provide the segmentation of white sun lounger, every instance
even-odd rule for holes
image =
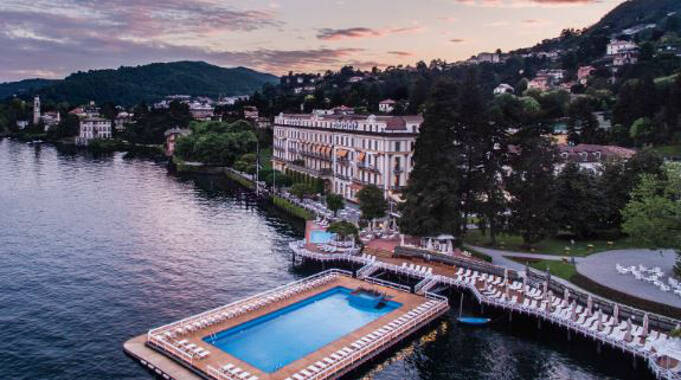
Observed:
[[[334,360],[328,357],[324,358],[323,361],[329,365],[333,365],[337,360]]]
[[[226,372],[227,371],[228,371],[233,368],[234,368],[234,365],[230,363],[227,364],[221,367],[222,370]]]

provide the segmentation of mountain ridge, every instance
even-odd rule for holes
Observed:
[[[61,102],[65,101],[74,104],[82,103],[93,100],[99,103],[108,101],[127,106],[143,102],[152,102],[172,94],[200,95],[213,97],[250,94],[259,89],[266,83],[278,83],[278,77],[268,73],[263,73],[244,67],[225,68],[200,61],[178,61],[163,63],[153,63],[135,66],[122,66],[116,69],[103,69],[75,72],[60,80],[31,79],[0,84],[0,99],[16,95],[26,99],[38,94],[46,101]]]

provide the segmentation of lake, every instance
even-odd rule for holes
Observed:
[[[216,179],[184,179],[171,176],[163,165],[140,159],[125,160],[123,153],[101,157],[64,152],[50,145],[34,146],[8,139],[0,140],[0,359],[0,379],[152,379],[152,375],[123,354],[122,342],[155,327],[309,275],[311,271],[292,267],[288,242],[302,238],[302,224],[259,204],[249,192]],[[606,350],[598,351],[595,344],[565,337],[565,333],[549,328],[536,329],[536,322],[502,316],[490,329],[470,329],[454,324],[455,306],[449,317],[353,376],[380,379],[652,379],[640,362],[634,370],[632,358]]]

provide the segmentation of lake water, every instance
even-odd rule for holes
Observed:
[[[0,141],[0,379],[152,379],[152,375],[122,353],[122,342],[146,330],[302,277],[311,272],[292,267],[287,242],[302,238],[301,224],[258,206],[250,194],[238,188],[223,188],[211,180],[197,181],[170,176],[164,166],[149,161],[124,159],[122,154],[98,158],[80,154],[64,153],[51,146],[33,146],[5,139]],[[455,311],[448,318],[353,376],[380,379],[651,379],[640,362],[634,370],[632,358],[606,350],[598,351],[593,343],[565,339],[565,333],[546,328],[536,330],[536,322],[516,318],[509,324],[505,316],[490,329],[463,328],[453,323]]]

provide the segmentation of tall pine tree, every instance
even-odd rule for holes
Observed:
[[[549,139],[541,135],[538,129],[528,128],[522,130],[514,136],[513,152],[510,156],[510,165],[512,169],[507,179],[506,188],[509,193],[510,199],[509,207],[510,211],[509,222],[509,229],[522,236],[525,245],[529,246],[555,233],[557,229],[552,216],[552,209],[556,201],[555,194],[553,190],[554,182],[555,151]]]
[[[459,236],[464,222],[461,201],[461,186],[459,173],[461,165],[461,147],[454,144],[455,137],[452,131],[452,121],[458,118],[456,114],[458,94],[457,84],[444,80],[435,84],[427,104],[423,122],[415,145],[414,160],[414,168],[411,173],[405,196],[406,201],[402,206],[402,216],[399,222],[401,232],[419,236],[425,236],[445,233]]]

